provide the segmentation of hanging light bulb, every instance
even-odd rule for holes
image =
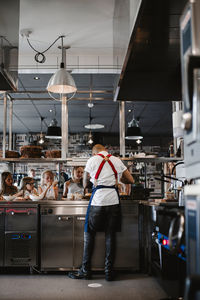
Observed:
[[[38,142],[39,144],[43,144],[45,142],[43,136],[44,135],[40,135],[40,140]]]
[[[61,36],[61,42],[62,58],[62,62],[61,62],[59,70],[56,71],[56,72],[50,79],[47,86],[47,92],[48,90],[50,96],[55,100],[62,100],[62,95],[65,94],[69,94],[73,93],[73,95],[68,100],[72,98],[75,94],[77,90],[76,85],[73,78],[70,73],[66,71],[65,67],[64,58],[64,53],[63,40],[64,36]],[[60,94],[60,98],[59,99],[53,98],[55,97],[51,95],[51,93],[55,93]]]
[[[41,129],[40,138],[38,142],[38,143],[42,145],[45,141],[44,140],[43,131],[42,133],[42,128],[44,117],[41,117]]]
[[[91,108],[95,105],[93,103],[89,102],[88,105],[89,108]]]
[[[142,143],[141,139],[139,139],[135,142],[138,144],[141,144]]]
[[[88,144],[91,144],[89,145],[93,144],[93,141],[91,131],[90,132],[89,137]]]

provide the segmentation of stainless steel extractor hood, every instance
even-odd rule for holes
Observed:
[[[18,56],[19,34],[19,0],[1,0],[0,19],[0,91],[17,91],[18,65]]]

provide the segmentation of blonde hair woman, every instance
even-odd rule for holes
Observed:
[[[54,181],[54,175],[52,171],[51,170],[47,170],[43,172],[41,176],[41,184],[38,189],[38,193],[41,194],[45,192],[43,199],[44,198],[46,198],[48,200],[57,200],[58,196],[58,185],[57,187],[58,182],[56,181]]]
[[[72,198],[72,194],[73,195],[77,193],[79,195],[84,195],[84,190],[82,182],[83,178],[83,174],[84,170],[83,167],[79,166],[77,166],[73,168],[72,173],[72,179],[69,180],[64,183],[64,187],[63,196],[64,197]]]

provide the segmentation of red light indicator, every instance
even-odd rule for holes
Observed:
[[[162,242],[162,243],[164,246],[168,244],[168,240],[164,239]]]

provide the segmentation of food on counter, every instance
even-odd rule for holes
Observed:
[[[19,152],[15,151],[6,150],[5,157],[8,158],[19,158],[20,155]],[[0,151],[0,157],[4,156],[3,155],[3,151],[1,149]]]
[[[17,197],[14,195],[3,195],[3,199],[7,201],[11,201],[15,199]]]
[[[45,152],[45,157],[48,158],[61,158],[61,151],[59,150],[48,150],[46,151]]]
[[[41,158],[42,154],[42,147],[38,146],[22,146],[20,149],[21,154],[21,158]]]
[[[32,201],[38,201],[43,199],[44,197],[44,195],[43,194],[37,195],[30,194],[29,197]]]
[[[68,192],[67,197],[63,197],[62,200],[81,200],[86,197],[88,197],[83,195],[83,194],[78,193],[74,192],[76,193],[69,193]]]
[[[87,193],[86,192],[85,197],[91,197],[92,193]]]
[[[12,200],[17,202],[20,201],[26,201],[28,200],[23,197],[15,197],[17,198],[14,199]]]
[[[74,200],[79,200],[83,198],[83,194],[81,194],[77,192],[75,192],[74,195]]]

